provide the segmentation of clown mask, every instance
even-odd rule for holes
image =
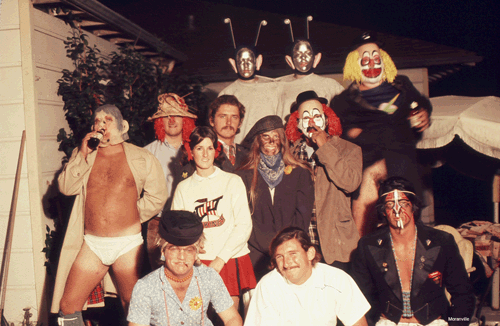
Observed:
[[[254,52],[248,48],[244,47],[237,52],[236,59],[236,63],[237,71],[239,75],[242,79],[249,79],[253,78],[255,73],[256,67],[256,60]]]
[[[93,129],[103,134],[103,138],[99,144],[100,148],[107,147],[110,145],[115,145],[121,143],[125,140],[124,136],[128,132],[129,126],[127,121],[122,119],[118,119],[112,114],[104,111],[100,111],[95,115]]]
[[[312,134],[314,130],[313,126],[317,126],[320,130],[325,130],[326,126],[326,122],[325,115],[323,109],[323,105],[317,100],[313,99],[302,103],[298,109],[299,116],[298,127],[307,137],[311,138]]]
[[[361,69],[362,77],[362,83],[367,84],[379,84],[382,82],[382,78],[384,71],[384,65],[381,58],[380,53],[380,48],[376,44],[372,43],[361,45],[357,50],[360,58],[359,63]]]

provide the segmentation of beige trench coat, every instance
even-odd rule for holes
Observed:
[[[86,188],[90,173],[96,157],[97,151],[90,153],[85,160],[76,147],[69,161],[64,168],[58,179],[60,192],[68,196],[76,195],[75,200],[62,247],[57,272],[51,311],[53,313],[59,313],[59,305],[70,269],[83,244],[84,226],[84,216]],[[166,201],[168,193],[162,168],[158,160],[148,150],[123,142],[123,146],[126,158],[136,184],[138,196],[137,207],[139,212],[141,223],[150,219],[161,211]],[[117,293],[108,273],[104,279],[104,293]]]

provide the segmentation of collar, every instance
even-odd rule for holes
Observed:
[[[441,250],[441,245],[428,233],[426,228],[417,223],[417,242],[415,252],[415,256],[411,296],[413,298],[417,296],[423,284],[427,279],[430,272],[431,272]],[[389,227],[383,231],[379,232],[374,238],[375,244],[368,245],[368,249],[388,285],[391,289],[396,297],[402,302],[401,289],[389,236]]]
[[[165,139],[163,142],[160,142],[169,148],[175,150],[179,150],[183,145],[183,141],[181,141],[180,146],[177,148],[176,148],[170,144],[166,138]]]
[[[194,180],[201,182],[202,181],[215,178],[220,172],[221,171],[218,167],[214,165],[215,170],[212,174],[207,177],[203,177],[199,175],[198,176],[196,169],[192,176]]]
[[[182,304],[175,293],[175,292],[169,282],[165,275],[165,268],[166,267],[162,266],[155,271],[158,271],[162,290],[168,295],[172,297],[175,300],[182,306]],[[195,278],[200,278],[200,273],[197,266],[193,266],[193,276],[188,287],[188,290]]]
[[[229,145],[227,144],[223,141],[219,139],[218,142],[220,142],[225,150],[228,150],[230,146],[233,146],[236,150],[236,143],[233,143],[233,145]]]

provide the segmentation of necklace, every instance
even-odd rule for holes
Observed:
[[[193,268],[191,271],[187,276],[181,279],[178,278],[174,276],[172,276],[168,274],[166,269],[164,269],[164,273],[167,278],[173,281],[178,283],[182,283],[186,281],[190,278],[192,277],[193,273]]]
[[[389,233],[392,248],[395,260],[395,264],[397,269],[399,279],[402,293],[403,303],[403,312],[402,316],[406,318],[411,318],[414,314],[411,308],[411,302],[410,304],[411,296],[411,290],[413,275],[414,265],[415,251],[417,239],[417,228],[415,225],[415,234],[414,243],[412,248],[412,252],[411,256],[412,260],[411,267],[410,280],[409,284],[410,288],[409,291],[404,291],[399,268],[398,265],[398,261],[405,261],[409,258],[407,257],[403,260],[397,258],[396,253],[393,242],[392,236],[390,232]]]
[[[415,237],[411,251],[410,255],[405,257],[406,258],[399,258],[397,257],[393,242],[392,237],[392,236],[389,232],[391,243],[391,245],[396,262],[397,261],[403,262],[407,261],[411,256],[413,262],[414,260],[415,253],[417,234],[417,230],[415,226]],[[413,269],[413,265],[412,263],[412,267]]]
[[[198,280],[198,277],[195,277],[197,283],[197,287],[199,292],[199,296],[201,303],[201,322],[202,326],[204,326],[204,305],[201,293],[201,291]],[[167,303],[165,291],[163,289],[163,293],[165,305],[167,320],[168,325],[171,326],[170,321]],[[194,275],[193,274],[193,269],[192,271],[190,276]],[[162,284],[164,284],[163,282],[162,280]]]

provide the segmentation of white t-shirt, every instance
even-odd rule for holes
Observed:
[[[290,283],[275,269],[263,277],[257,285],[255,292],[251,300],[248,312],[245,321],[245,326],[256,325],[262,326],[293,325],[301,326],[308,325],[336,325],[337,317],[342,321],[345,326],[351,326],[363,317],[370,310],[370,305],[352,278],[342,270],[322,263],[317,263],[313,269],[311,277],[303,284],[299,286]]]
[[[217,257],[221,258],[226,264],[229,259],[243,256],[249,253],[248,242],[252,229],[252,223],[245,186],[241,178],[235,174],[223,171],[215,166],[215,172],[206,178],[199,176],[196,171],[188,178],[179,183],[175,192],[172,205],[172,210],[184,210],[193,212],[202,218],[204,226],[204,234],[206,238],[204,249],[207,253],[198,255],[201,260],[213,260]]]

